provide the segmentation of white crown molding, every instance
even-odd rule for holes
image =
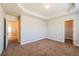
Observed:
[[[56,18],[60,16],[67,15],[66,11],[63,12],[59,13],[58,13],[54,15],[48,17],[48,21],[50,19],[52,19]]]
[[[67,11],[61,12],[51,16],[47,17],[41,15],[31,11],[25,8],[19,3],[17,4],[20,9],[24,12],[28,14],[32,15],[36,17],[38,17],[42,19],[46,19],[47,20],[55,18],[60,16],[67,15]],[[72,13],[77,10],[76,9],[75,7],[73,10],[72,9],[70,13]],[[77,5],[77,7],[78,7],[78,6]]]
[[[24,12],[28,14],[30,14],[37,17],[44,19],[45,19],[47,18],[41,15],[31,11],[25,8],[19,3],[17,4],[20,9]]]

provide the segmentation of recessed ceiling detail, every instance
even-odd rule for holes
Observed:
[[[21,4],[21,6],[22,6],[27,10],[29,10],[40,15],[47,17],[54,15],[57,13],[60,13],[67,10],[69,6],[69,4],[65,3],[66,4],[62,3],[61,4],[59,3],[49,3],[51,4],[43,3],[29,3],[25,4]],[[47,5],[50,5],[51,7],[51,8],[47,10],[45,7]],[[47,6],[47,7],[48,7],[49,6]]]
[[[25,12],[26,13],[39,17],[45,19],[45,17],[32,11],[27,9],[26,8],[21,5],[23,4],[17,4],[21,10]]]
[[[78,9],[79,4],[76,5],[75,4],[65,3],[18,3],[20,4],[12,3],[7,3],[9,4],[5,3],[7,4],[3,3],[5,4],[1,4],[5,12],[11,14],[19,15],[24,13],[27,14],[37,17],[38,17],[42,19],[50,19],[56,17],[60,15],[60,16],[66,14],[68,9],[69,7],[70,9],[70,5],[74,6],[75,5],[75,8],[74,8],[78,13],[79,9],[79,7]]]

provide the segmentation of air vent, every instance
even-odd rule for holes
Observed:
[[[75,7],[75,3],[71,3],[70,7],[71,5],[71,7]]]
[[[67,11],[68,13],[74,9],[75,7],[75,3],[70,3],[69,7]]]

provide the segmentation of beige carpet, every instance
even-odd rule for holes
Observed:
[[[9,44],[8,48],[4,51],[2,55],[7,56],[70,56],[74,55],[75,56],[79,55],[79,47],[76,47],[74,46],[70,43],[62,43],[48,39],[45,39],[41,40],[27,44],[23,45],[24,46],[19,46],[19,44],[13,45],[14,44]]]

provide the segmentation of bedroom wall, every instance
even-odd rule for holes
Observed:
[[[64,18],[62,17],[63,18],[52,19],[48,21],[48,38],[54,40],[62,42],[64,42]]]
[[[25,15],[21,15],[21,44],[25,44],[31,42],[32,42],[46,38],[46,34],[47,32],[46,29],[47,31],[46,21],[42,20],[41,19],[30,16]]]
[[[25,15],[21,15],[21,20],[20,18],[21,22],[21,44],[24,44],[36,41],[41,39],[46,38],[54,40],[61,42],[63,42],[64,44],[65,39],[64,41],[65,35],[65,29],[64,25],[65,27],[64,21],[69,20],[71,20],[72,17],[72,20],[74,20],[74,30],[73,28],[74,32],[73,31],[74,35],[73,33],[74,43],[73,41],[74,45],[79,46],[79,38],[78,40],[79,36],[79,19],[78,21],[79,17],[79,15],[77,12],[76,14],[72,14],[71,17],[71,18],[67,17],[68,16],[63,16],[53,19],[46,21],[45,21],[41,19],[29,16]]]
[[[70,17],[72,18],[70,18],[67,16],[57,17],[59,18],[52,19],[46,22],[46,21],[38,19],[39,18],[35,18],[30,16],[22,15],[21,18],[21,44],[26,44],[27,43],[36,41],[41,39],[46,38],[54,40],[61,42],[63,42],[64,44],[65,40],[64,37],[65,39],[65,21],[69,20],[73,20],[74,22],[74,23],[73,27],[74,25],[73,32],[74,30],[73,35],[73,41],[74,45],[79,46],[79,38],[78,40],[79,36],[78,37],[79,33],[79,19],[78,21],[79,17],[79,15],[77,12],[76,14],[72,14]]]
[[[2,53],[4,46],[4,13],[0,5],[0,55]]]
[[[54,40],[61,42],[63,42],[64,44],[65,40],[64,37],[65,39],[65,26],[64,21],[68,20],[72,20],[71,19],[75,22],[74,23],[73,27],[74,25],[73,32],[74,30],[73,35],[73,41],[74,45],[79,46],[79,14],[77,12],[76,14],[72,14],[70,17],[72,18],[70,18],[66,16],[59,17],[54,19],[52,19],[49,21],[48,22],[48,38]]]
[[[75,22],[74,27],[75,27],[74,30],[75,31],[74,34],[74,43],[73,41],[74,45],[79,46],[79,15],[78,13],[75,17],[75,21],[74,24]]]

